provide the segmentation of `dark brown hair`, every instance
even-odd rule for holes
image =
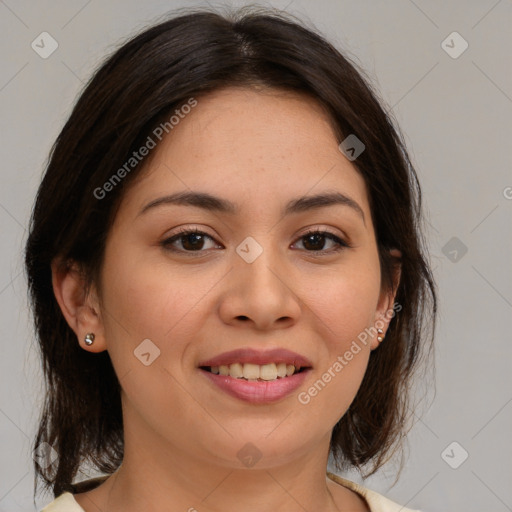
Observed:
[[[407,417],[410,380],[426,346],[430,355],[436,308],[435,285],[426,259],[421,224],[421,191],[400,132],[384,110],[363,71],[319,35],[288,14],[273,10],[252,8],[225,14],[202,10],[190,10],[158,23],[126,42],[105,61],[85,87],[55,143],[33,209],[25,256],[30,295],[47,391],[33,450],[45,442],[56,450],[59,458],[46,468],[35,462],[34,495],[41,477],[46,488],[53,486],[54,496],[76,489],[72,482],[84,461],[103,473],[112,474],[123,460],[123,431],[120,386],[107,351],[94,354],[80,348],[57,303],[52,286],[51,262],[78,262],[89,284],[98,282],[107,235],[125,191],[144,166],[136,167],[101,200],[95,194],[144,142],[155,127],[187,100],[227,86],[259,86],[308,94],[327,110],[339,141],[353,133],[365,144],[365,150],[353,163],[366,182],[381,264],[383,285],[392,283],[393,261],[388,251],[392,248],[401,250],[401,276],[396,298],[402,309],[391,321],[384,344],[372,352],[363,382],[350,408],[333,429],[331,451],[338,469],[354,467],[375,472],[402,443]]]

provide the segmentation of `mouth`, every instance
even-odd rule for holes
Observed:
[[[238,379],[243,379],[247,381],[273,381],[279,379],[287,378],[299,373],[303,372],[310,367],[297,367],[291,364],[281,363],[272,363],[263,365],[259,365],[250,363],[234,363],[230,365],[210,366],[199,366],[200,369],[217,375],[228,376]]]
[[[277,401],[287,396],[303,383],[312,366],[308,359],[296,353],[283,349],[279,349],[263,352],[250,349],[240,349],[231,352],[222,354],[210,360],[199,363],[198,369],[218,388],[239,399],[253,403],[268,403]]]
[[[201,362],[197,365],[201,369],[211,373],[236,378],[243,378],[247,380],[272,380],[289,377],[306,369],[312,368],[312,363],[305,357],[297,353],[284,349],[275,349],[262,351],[249,348],[245,348],[226,352],[207,360]]]

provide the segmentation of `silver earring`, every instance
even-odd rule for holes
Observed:
[[[95,337],[94,333],[89,333],[87,334],[86,334],[84,339],[85,343],[85,344],[89,346],[93,344]]]
[[[384,337],[380,335],[384,334],[383,333],[383,330],[379,328],[378,330],[377,328],[377,331],[379,335],[377,338],[377,340],[380,344],[383,341]]]

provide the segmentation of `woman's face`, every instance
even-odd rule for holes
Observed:
[[[392,297],[381,292],[381,277],[375,236],[364,181],[340,149],[324,112],[310,99],[289,94],[230,88],[197,99],[198,103],[153,150],[147,172],[127,190],[108,238],[102,272],[101,332],[122,387],[125,434],[146,451],[181,453],[225,467],[243,467],[252,455],[260,467],[270,467],[308,453],[326,452],[332,429],[351,404],[363,378],[371,350],[379,344],[372,334],[363,344],[361,334],[375,325],[392,305]],[[228,366],[228,371],[271,380],[242,380],[213,373],[199,366]],[[161,199],[178,193],[207,194],[218,200],[172,202]],[[300,360],[309,368],[293,377],[275,377],[275,371]],[[307,201],[320,194],[339,194],[340,202]],[[201,235],[179,235],[182,230],[197,230]],[[311,230],[328,233],[305,236]],[[225,353],[248,349],[231,357]],[[232,209],[219,208],[229,201]],[[288,352],[264,353],[276,349]]]

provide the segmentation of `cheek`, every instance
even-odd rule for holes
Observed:
[[[166,261],[149,263],[137,257],[133,248],[124,252],[128,257],[113,253],[104,261],[104,319],[108,349],[113,360],[117,361],[118,365],[129,366],[137,362],[133,357],[133,352],[147,338],[160,350],[159,363],[169,368],[178,364],[183,356],[183,348],[179,341],[189,339],[199,327],[198,315],[208,301],[208,294],[214,286],[223,276],[222,272],[195,271],[191,277],[191,271],[174,271]]]
[[[190,407],[190,397],[183,389],[182,364],[188,353],[189,340],[193,339],[201,324],[198,315],[208,302],[208,294],[222,275],[195,275],[192,279],[189,274],[182,272],[171,272],[168,264],[145,264],[134,257],[126,258],[113,255],[104,263],[104,321],[108,352],[124,393],[124,399],[129,400],[130,406],[125,408],[125,414],[133,414],[136,410],[151,424],[158,425],[165,434],[174,411]],[[199,406],[195,413],[205,421],[207,416]],[[132,249],[125,254],[135,254]]]
[[[316,417],[320,416],[324,418],[326,427],[332,428],[345,413],[356,395],[365,373],[370,355],[370,338],[365,330],[372,326],[380,289],[380,271],[373,259],[364,266],[360,260],[354,267],[347,264],[331,275],[322,277],[316,276],[312,278],[308,290],[309,306],[315,319],[315,332],[324,342],[318,349],[320,367],[317,371],[316,380],[308,387],[302,390],[297,400],[304,406],[306,423],[308,413]]]
[[[312,277],[310,285],[305,289],[309,307],[319,320],[318,324],[322,331],[322,337],[328,346],[329,351],[344,352],[353,340],[366,329],[371,326],[374,319],[380,292],[380,272],[378,266],[378,262],[368,261],[367,265],[360,262],[356,265],[346,265],[327,275]]]
[[[311,421],[311,428],[318,419],[322,417],[322,425],[326,432],[332,429],[349,408],[359,389],[368,363],[369,351],[363,346],[356,354],[351,352],[350,360],[342,353],[331,359],[328,364],[321,368],[316,379],[307,387],[301,390],[297,398],[303,409],[303,420],[306,424]]]

